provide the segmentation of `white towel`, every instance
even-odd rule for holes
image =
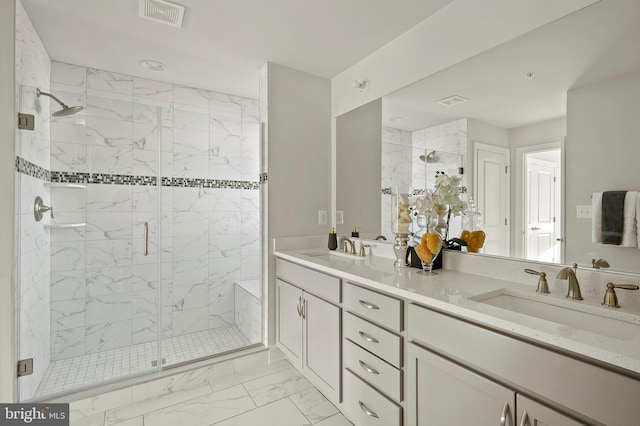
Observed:
[[[592,242],[598,244],[602,244],[602,192],[597,192],[592,194]]]
[[[625,196],[624,211],[623,234],[622,240],[619,247],[640,247],[640,230],[638,229],[637,218],[640,217],[640,197],[638,191],[628,191]],[[592,194],[592,242],[602,244],[602,192],[598,192]]]

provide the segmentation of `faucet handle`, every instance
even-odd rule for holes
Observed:
[[[366,248],[370,247],[370,245],[368,244],[361,244],[360,249],[360,255],[361,257],[365,257],[366,255]]]
[[[615,284],[611,282],[607,284],[607,288],[602,305],[609,307],[621,308],[618,302],[617,296],[614,289],[616,288],[621,289],[632,290],[636,290],[640,289],[639,285],[625,284]]]
[[[546,273],[544,272],[540,272],[530,269],[524,269],[524,273],[525,272],[529,274],[537,275],[540,277],[538,283],[538,287],[536,291],[537,293],[548,294],[550,293],[548,286],[548,283],[546,277]]]

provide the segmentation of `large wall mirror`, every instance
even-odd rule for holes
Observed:
[[[407,185],[417,189],[431,188],[436,171],[463,172],[463,184],[483,215],[483,229],[488,233],[483,255],[498,255],[550,262],[591,266],[591,259],[606,258],[612,270],[640,273],[640,251],[639,247],[623,247],[592,243],[592,194],[612,190],[640,191],[640,50],[636,47],[640,36],[640,2],[633,0],[602,0],[597,3],[494,48],[337,118],[337,137],[336,206],[349,222],[340,232],[346,232],[351,224],[367,224],[360,230],[368,235],[390,234],[390,200],[384,188]],[[365,167],[354,163],[353,154],[364,151],[375,156]]]

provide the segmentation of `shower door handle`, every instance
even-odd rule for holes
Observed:
[[[149,253],[148,246],[148,234],[149,236],[148,222],[145,222],[144,225],[144,247],[143,252],[144,256],[148,256],[148,251]]]

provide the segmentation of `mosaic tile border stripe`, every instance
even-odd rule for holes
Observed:
[[[32,163],[20,157],[16,157],[16,170],[21,173],[46,181],[56,183],[86,184],[129,185],[152,186],[156,186],[157,182],[157,176],[139,176],[80,172],[71,172],[49,171]],[[237,189],[256,190],[260,189],[261,182],[257,181],[228,180],[196,178],[162,177],[162,186],[173,187],[205,188],[228,189]]]
[[[426,194],[426,190],[424,189],[415,189],[412,193],[411,195],[414,196],[418,196],[418,195],[422,196]],[[381,194],[384,195],[392,195],[392,189],[388,187],[386,188],[382,188],[381,190]],[[467,190],[466,186],[461,186],[459,187],[460,193],[467,193]]]
[[[20,157],[16,157],[15,163],[16,171],[24,174],[41,180],[50,181],[51,179],[51,172],[25,159]]]

